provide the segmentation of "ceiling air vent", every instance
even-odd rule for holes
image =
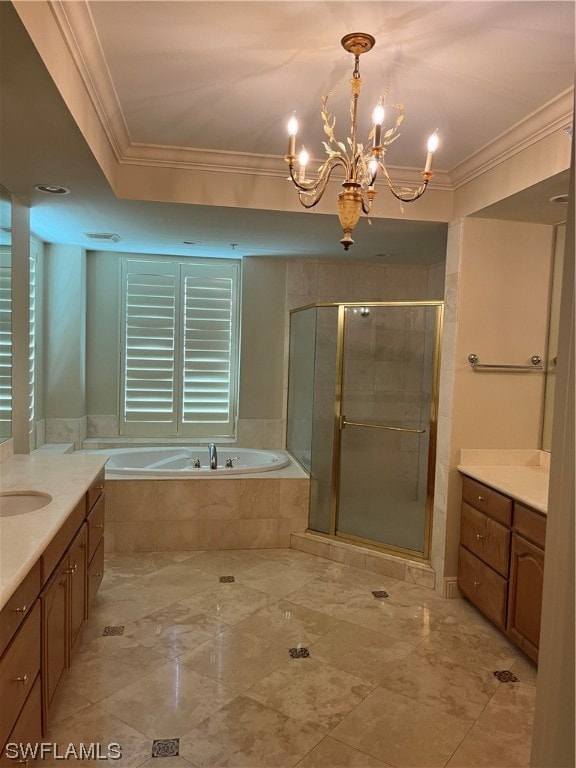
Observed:
[[[112,242],[116,243],[122,240],[119,234],[113,233],[107,233],[84,233],[84,236],[92,240],[102,242]]]

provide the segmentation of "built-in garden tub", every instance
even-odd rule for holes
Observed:
[[[268,451],[217,446],[217,469],[210,469],[208,445],[200,446],[149,448],[144,447],[103,449],[97,452],[110,455],[106,467],[106,549],[110,552],[179,551],[225,549],[289,548],[291,534],[305,532],[308,523],[309,477],[288,453],[281,451]],[[227,459],[232,459],[232,466],[226,467]],[[193,466],[197,458],[201,467]]]
[[[196,447],[154,447],[119,449],[109,451],[110,457],[106,465],[106,477],[112,478],[118,475],[131,474],[140,474],[150,477],[170,477],[181,478],[189,475],[193,477],[204,476],[215,477],[215,472],[219,475],[248,474],[282,469],[290,464],[289,455],[281,451],[273,451],[237,448],[233,449],[216,447],[214,451],[214,468],[210,463],[210,452],[206,445]]]

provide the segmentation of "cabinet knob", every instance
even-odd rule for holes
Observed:
[[[104,489],[104,485],[102,484],[98,484],[100,485],[96,485],[95,488],[97,490],[102,490]]]
[[[16,682],[19,682],[25,685],[27,684],[28,680],[28,675],[26,674],[22,675],[24,676],[20,676],[15,679]]]
[[[476,581],[473,581],[473,583],[474,587],[478,587],[480,586],[480,582]]]
[[[69,568],[68,568],[66,572],[70,574],[74,574],[76,572],[78,565],[77,567],[77,563],[73,563],[75,564]]]
[[[483,540],[484,536],[481,534],[477,533],[476,535],[476,539],[479,541]]]
[[[103,573],[93,573],[92,576],[94,578],[99,577],[97,578],[103,577]]]
[[[98,524],[93,527],[96,529],[102,529],[104,528],[104,524]]]
[[[478,497],[478,501],[486,501],[486,497],[484,497],[480,495]]]
[[[20,613],[24,613],[27,611],[28,607],[25,603],[23,606],[14,609],[14,611]]]

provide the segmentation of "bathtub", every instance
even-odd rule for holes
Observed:
[[[187,447],[168,447],[126,448],[101,451],[110,454],[106,467],[106,477],[114,477],[125,475],[141,475],[152,478],[221,477],[240,474],[257,473],[281,469],[290,465],[290,458],[285,452],[250,449],[217,447],[218,465],[216,469],[210,469],[208,446],[191,446]],[[228,459],[233,459],[233,467],[225,467]],[[194,467],[194,460],[200,460],[200,467]]]

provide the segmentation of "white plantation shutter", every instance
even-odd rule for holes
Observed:
[[[34,240],[30,241],[30,297],[29,353],[28,358],[28,377],[29,397],[28,410],[29,434],[33,434],[35,427],[35,397],[36,375],[36,296],[36,273],[38,246]]]
[[[11,282],[10,249],[0,249],[0,438],[9,437],[11,433],[12,411],[11,377],[12,363],[11,301]]]
[[[168,260],[162,262],[125,260],[123,272],[123,339],[121,425],[122,434],[146,436],[178,435],[204,437],[232,436],[234,432],[238,347],[237,300],[238,266],[234,264],[182,264]]]
[[[232,435],[234,424],[235,384],[237,349],[236,317],[237,313],[237,267],[233,265],[214,266],[184,265],[183,270],[183,346],[181,423],[184,433],[190,431],[200,436],[219,435]],[[196,429],[188,430],[189,425],[196,425]]]
[[[149,433],[151,425],[155,427],[154,434],[171,435],[176,415],[175,369],[176,361],[176,317],[178,293],[178,266],[170,263],[165,265],[148,262],[125,261],[123,284],[124,311],[122,376],[123,386],[122,400],[123,434],[144,435]]]

